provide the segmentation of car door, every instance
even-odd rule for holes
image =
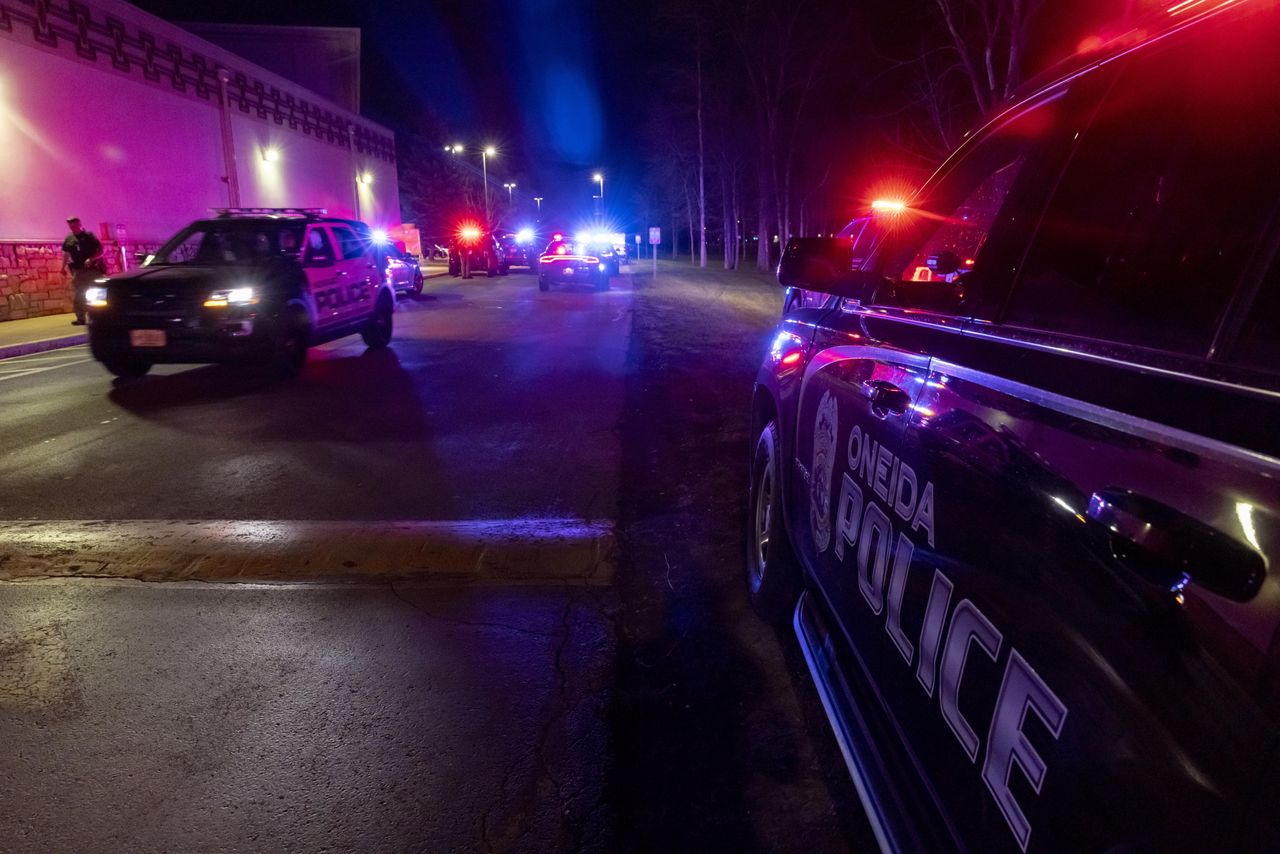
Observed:
[[[933,493],[936,542],[902,587],[902,624],[920,642],[885,673],[884,696],[896,708],[928,706],[929,713],[898,716],[925,775],[943,786],[949,815],[966,843],[981,850],[1275,850],[1275,810],[1256,787],[1277,742],[1277,638],[1280,634],[1280,586],[1270,568],[1280,556],[1280,397],[1274,376],[1233,369],[1221,331],[1277,242],[1267,236],[1280,195],[1272,154],[1280,132],[1280,63],[1259,34],[1235,27],[1195,34],[1115,68],[1116,82],[1076,144],[1024,256],[1010,256],[1017,273],[950,347],[936,351],[900,455]],[[1188,115],[1178,134],[1168,134],[1161,117]]]
[[[370,313],[377,280],[377,266],[373,259],[371,245],[349,227],[342,224],[335,224],[330,227],[337,241],[340,259],[337,274],[339,284],[335,299],[337,316],[339,324],[350,324],[360,321]]]
[[[342,271],[334,241],[323,223],[308,224],[304,239],[303,268],[306,276],[316,330],[326,331],[334,327],[339,321],[339,310],[336,304],[336,296],[341,278],[338,274]]]

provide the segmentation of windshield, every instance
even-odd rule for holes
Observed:
[[[205,221],[195,223],[178,234],[156,252],[150,265],[182,265],[205,266],[234,265],[258,263],[276,255],[296,256],[302,241],[304,225],[237,221]]]

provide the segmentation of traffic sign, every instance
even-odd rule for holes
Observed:
[[[652,245],[657,245],[661,244],[661,227],[649,227],[649,243]]]

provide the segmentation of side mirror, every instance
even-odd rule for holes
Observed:
[[[865,271],[852,269],[852,244],[848,239],[834,238],[792,238],[788,243],[777,269],[777,281],[785,287],[795,287],[858,300],[870,300],[885,281],[881,276]]]

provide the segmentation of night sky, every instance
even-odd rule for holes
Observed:
[[[612,0],[608,3],[567,0],[478,0],[426,3],[401,0],[224,0],[215,6],[190,0],[134,0],[140,7],[167,19],[230,23],[359,27],[362,32],[362,112],[396,131],[423,121],[446,142],[497,145],[501,155],[490,161],[490,176],[499,183],[516,180],[522,197],[545,196],[544,210],[580,213],[591,203],[593,171],[604,170],[611,212],[621,212],[638,193],[645,166],[647,115],[662,108],[660,74],[675,35],[670,22],[656,17],[656,0]],[[905,78],[892,70],[921,47],[923,30],[936,25],[930,0],[870,0],[850,7],[847,0],[831,3],[831,14],[854,14],[853,35],[840,45],[842,77],[830,89],[819,130],[832,137],[827,149],[840,157],[847,146],[852,156],[870,135],[865,117],[894,110]],[[1059,41],[1072,38],[1079,22],[1099,17],[1122,0],[1088,0],[1044,8],[1040,27]],[[852,185],[865,177],[851,173],[844,179]],[[712,57],[712,61],[733,62],[736,57]]]

